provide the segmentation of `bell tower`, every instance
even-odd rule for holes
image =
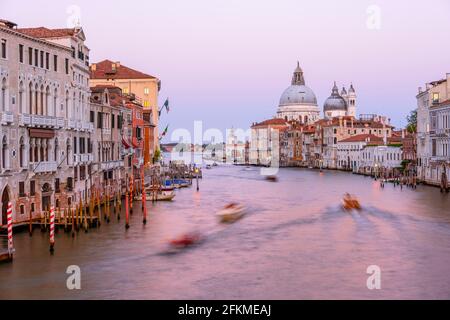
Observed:
[[[350,116],[356,117],[356,104],[357,98],[355,90],[353,86],[353,84],[351,84],[349,89],[348,92],[347,98],[348,108],[347,115]]]

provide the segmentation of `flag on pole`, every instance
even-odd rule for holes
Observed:
[[[163,132],[162,131],[161,135],[159,139],[161,140],[168,132],[168,129],[169,125],[167,125]]]
[[[158,112],[160,118],[162,110],[165,108],[167,112],[168,113],[170,109],[169,106],[169,99],[167,98],[165,102],[161,108]]]
[[[170,108],[169,110],[169,98],[167,98],[163,106],[164,107],[165,107],[167,112],[169,112]]]

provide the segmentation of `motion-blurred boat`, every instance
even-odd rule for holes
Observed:
[[[344,210],[348,211],[357,210],[361,210],[361,206],[357,198],[347,193],[344,197],[342,201],[342,206]]]
[[[265,178],[266,180],[272,182],[276,182],[278,181],[278,177],[275,175],[267,175]]]
[[[177,248],[185,248],[196,244],[201,241],[202,237],[199,233],[190,233],[183,235],[180,237],[169,241],[169,243],[172,247]]]
[[[245,214],[245,206],[234,203],[231,203],[226,206],[216,214],[219,218],[220,222],[225,223],[233,223],[241,219]]]

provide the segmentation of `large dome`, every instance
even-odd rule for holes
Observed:
[[[317,99],[314,93],[310,88],[305,85],[292,85],[286,89],[281,96],[279,106],[297,105],[317,105]]]
[[[347,104],[344,98],[340,95],[339,94],[336,84],[334,84],[334,85],[331,96],[325,101],[324,106],[324,111],[347,111]]]

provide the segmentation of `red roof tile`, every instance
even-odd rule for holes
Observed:
[[[288,122],[287,124],[286,120],[279,118],[274,118],[272,119],[266,120],[262,122],[254,124],[252,127],[266,126],[273,125],[285,125],[287,126]]]
[[[155,77],[141,72],[130,68],[118,63],[109,60],[105,60],[98,63],[91,65],[91,78],[94,79],[156,79]],[[115,71],[113,66],[115,65]]]
[[[383,139],[372,134],[362,134],[354,136],[340,141],[338,142],[364,142],[369,141],[367,142],[374,143],[383,142]]]
[[[73,36],[77,33],[78,29],[73,28],[55,29],[50,29],[43,27],[37,27],[33,28],[19,28],[15,30],[23,34],[36,38],[57,38],[64,37]]]

